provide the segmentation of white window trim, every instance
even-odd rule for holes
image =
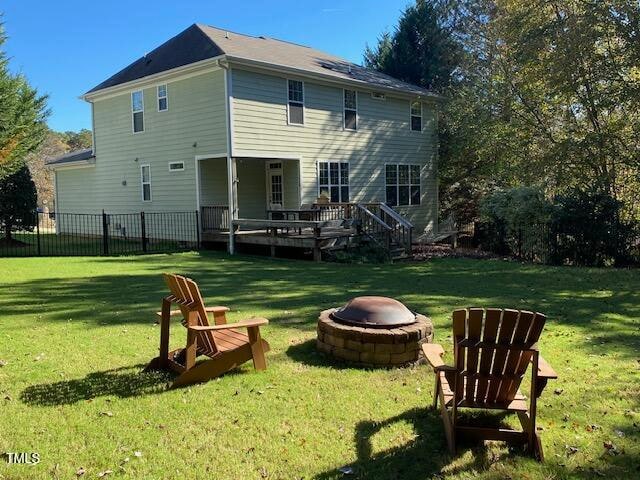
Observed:
[[[348,184],[343,185],[349,187],[349,202],[353,201],[352,200],[351,179],[351,166],[349,160],[318,160],[316,163],[317,192],[317,196],[320,197],[321,192],[320,175],[320,164],[325,163],[329,164],[332,163],[339,163],[337,164],[346,163],[348,166],[349,173],[348,180]],[[344,203],[341,197],[342,197],[341,187],[343,186],[340,182],[341,176],[340,167],[339,165],[338,175],[339,183],[336,185],[332,184],[330,180],[330,166],[328,166],[328,184],[329,189],[333,186],[337,186],[339,189],[339,196],[340,198],[338,203]],[[329,193],[330,196],[330,190]]]
[[[140,166],[140,171],[141,193],[141,200],[146,203],[152,202],[152,183],[151,168],[150,164],[144,164]],[[144,187],[145,183],[149,185],[149,200],[144,200]],[[148,182],[144,182],[143,171],[144,167],[148,167],[149,171],[149,178]]]
[[[358,91],[354,89],[343,89],[342,95],[343,99],[343,131],[349,131],[353,132],[358,131],[359,117],[359,111],[358,113],[359,104]],[[346,93],[347,90],[355,92],[356,105],[355,112],[356,116],[356,120],[355,129],[346,128],[346,111],[347,111],[345,99]],[[348,110],[353,111],[353,108]]]
[[[185,169],[185,162],[183,161],[170,161],[172,162],[168,162],[168,166],[169,172],[175,172],[184,171]],[[176,165],[177,164],[181,164],[182,166],[182,168],[174,169],[171,168],[172,165]]]
[[[144,133],[145,129],[145,116],[144,111],[145,113],[144,102],[144,92],[144,89],[135,90],[130,93],[131,110],[131,126],[133,135],[137,134]],[[142,121],[143,126],[142,130],[136,132],[135,130],[134,113],[142,112],[143,123]],[[133,98],[134,94],[139,92],[141,93],[142,101],[142,110],[133,110]]]
[[[306,111],[306,91],[305,82],[301,80],[291,79],[293,78],[287,78],[285,83],[286,91],[287,125],[291,126],[300,127],[305,127]],[[289,98],[289,81],[294,81],[302,83],[302,95],[303,99],[302,103],[303,115],[303,123],[290,123],[289,106],[290,101]]]
[[[168,84],[161,84],[156,87],[156,95],[157,111],[160,112],[165,112],[169,110],[168,97]],[[162,110],[160,108],[160,99],[163,98],[166,100],[166,108]],[[165,90],[165,95],[161,97],[160,94],[160,87],[161,87],[164,86]]]
[[[411,202],[411,186],[419,185],[420,191],[420,202],[417,204],[399,205],[399,188],[401,184],[399,182],[399,169],[397,168],[396,173],[397,176],[395,185],[397,189],[396,192],[396,205],[393,206],[393,208],[399,207],[401,208],[412,207],[420,207],[422,204],[422,198],[424,191],[422,181],[422,169],[423,165],[416,163],[394,162],[384,163],[384,184],[385,188],[384,197],[386,203],[386,187],[390,185],[388,185],[386,179],[386,170],[388,165],[401,166],[399,165],[417,166],[420,170],[419,181],[417,184],[413,183],[409,183],[409,199]],[[409,182],[411,182],[410,171],[409,172]]]
[[[418,133],[424,133],[424,109],[422,101],[416,100],[409,100],[409,118],[410,116],[409,124],[409,128],[411,132]],[[413,115],[412,111],[412,107],[413,103],[420,103],[420,108],[421,130],[413,130],[412,125],[412,118],[418,115]]]

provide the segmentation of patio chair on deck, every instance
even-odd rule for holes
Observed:
[[[161,319],[160,355],[150,362],[146,369],[170,369],[180,374],[171,386],[175,387],[205,381],[218,376],[252,359],[256,370],[266,370],[265,352],[269,350],[269,344],[260,337],[260,326],[268,324],[268,320],[263,318],[254,318],[230,324],[226,324],[226,313],[230,309],[222,306],[206,307],[196,283],[190,279],[179,275],[165,274],[163,276],[171,293],[162,300],[162,311],[157,313]],[[182,323],[187,329],[186,347],[169,351],[170,316],[182,315]],[[209,358],[196,364],[196,358],[201,355]],[[209,324],[209,314],[213,315],[214,325]],[[171,311],[171,304],[176,304],[180,309]],[[240,329],[246,329],[246,334]]]
[[[542,462],[543,452],[539,435],[536,431],[536,419],[537,401],[549,379],[556,379],[557,375],[539,354],[537,343],[547,318],[543,314],[509,309],[491,309],[472,308],[453,311],[454,366],[446,366],[441,358],[445,351],[438,344],[423,344],[423,351],[436,376],[436,384],[434,396],[434,409],[440,403],[446,438],[450,452],[455,454],[457,438],[465,437],[489,440],[500,440],[527,446],[527,450]],[[495,409],[517,413],[523,431],[458,425],[458,408]],[[532,366],[529,402],[518,389],[530,363]]]

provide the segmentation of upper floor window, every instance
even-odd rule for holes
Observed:
[[[330,201],[335,203],[344,202],[349,202],[349,163],[332,161],[329,162],[323,161],[318,163],[318,177],[319,195],[328,197]]]
[[[386,164],[386,203],[391,206],[404,205],[419,205],[421,196],[420,177],[420,165],[396,164]]]
[[[292,80],[288,80],[288,124],[304,125],[304,85],[302,81]]]
[[[357,130],[357,92],[354,90],[350,90],[344,89],[344,129],[351,130]]]
[[[411,120],[411,131],[422,131],[422,103],[418,101],[419,102],[411,102],[411,111],[410,113],[411,117],[410,122]]]
[[[144,132],[144,107],[143,90],[132,92],[131,97],[132,120],[133,132],[134,133]]]
[[[167,86],[166,84],[157,86],[157,94],[158,110],[159,112],[168,110],[168,105]]]
[[[141,165],[141,176],[142,198],[143,201],[148,202],[152,200],[151,193],[151,180],[150,165]]]

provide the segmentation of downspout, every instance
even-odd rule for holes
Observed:
[[[229,244],[228,251],[232,256],[235,252],[235,227],[232,222],[238,217],[237,212],[235,168],[235,160],[233,156],[232,113],[232,88],[231,69],[228,63],[224,61],[218,60],[218,64],[224,71],[225,109],[227,137],[227,171],[228,193],[229,217]]]

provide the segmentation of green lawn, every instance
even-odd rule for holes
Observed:
[[[0,479],[74,478],[81,466],[89,479],[109,470],[108,478],[281,479],[343,478],[338,468],[350,465],[355,473],[344,478],[406,479],[437,478],[640,478],[640,271],[539,267],[495,260],[440,259],[424,263],[370,266],[303,262],[227,256],[221,253],[188,253],[158,256],[0,259],[0,360],[7,363],[0,368],[0,452],[38,452],[42,461],[34,466],[0,464]],[[436,340],[449,348],[450,311],[459,306],[506,306],[540,310],[550,317],[540,344],[544,357],[554,366],[561,378],[549,386],[539,404],[539,419],[547,461],[542,465],[500,444],[462,446],[457,457],[447,455],[440,418],[431,408],[433,376],[425,365],[410,369],[372,370],[348,368],[328,362],[314,350],[315,322],[319,311],[364,293],[393,296],[434,319]],[[249,363],[236,372],[202,385],[167,391],[167,375],[139,373],[146,362],[156,354],[159,332],[153,316],[165,291],[160,275],[164,270],[187,274],[196,279],[210,303],[232,306],[231,320],[257,315],[272,319],[263,336],[271,342],[268,371],[255,373]],[[603,443],[611,441],[616,449],[605,450]]]

